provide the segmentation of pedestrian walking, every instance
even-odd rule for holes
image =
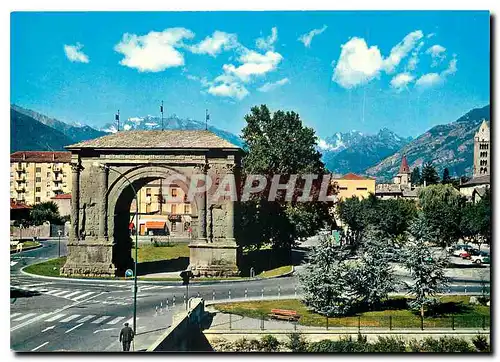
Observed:
[[[130,345],[134,337],[134,331],[130,326],[129,328],[129,323],[124,323],[124,326],[120,332],[119,341],[122,342],[123,347],[123,351],[129,351],[130,349]]]

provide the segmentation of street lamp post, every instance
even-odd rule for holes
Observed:
[[[60,230],[58,230],[58,256],[60,259],[61,255],[61,237],[62,231]]]
[[[95,161],[94,166],[107,169],[115,172],[122,176],[128,182],[134,193],[134,197],[136,202],[135,217],[135,248],[134,271],[134,296],[133,301],[134,299],[133,314],[133,327],[134,333],[137,333],[137,322],[136,324],[137,316],[137,272],[138,250],[138,215],[139,211],[138,210],[139,206],[138,201],[138,195],[136,190],[131,181],[121,172],[107,165],[101,164]]]

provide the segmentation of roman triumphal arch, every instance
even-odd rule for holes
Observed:
[[[65,147],[72,152],[71,164],[72,168],[71,229],[66,263],[61,269],[61,274],[69,276],[123,276],[125,270],[132,267],[133,261],[131,256],[132,238],[129,228],[131,220],[130,207],[135,196],[134,192],[150,182],[159,179],[175,183],[187,194],[191,193],[191,223],[192,233],[189,245],[190,251],[189,267],[195,275],[220,276],[230,276],[239,274],[237,263],[237,245],[234,236],[235,220],[238,214],[233,197],[216,197],[219,184],[228,176],[234,177],[236,186],[239,182],[242,149],[208,131],[175,130],[171,131],[125,131]]]

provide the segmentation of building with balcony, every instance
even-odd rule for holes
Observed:
[[[19,151],[11,154],[10,159],[10,196],[14,201],[30,205],[34,205],[42,202],[51,201],[57,195],[71,192],[71,169],[70,164],[71,156],[70,152],[23,151]]]

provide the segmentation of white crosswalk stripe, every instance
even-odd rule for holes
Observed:
[[[86,297],[86,296],[90,296],[90,295],[95,293],[93,292],[88,292],[86,293],[85,293],[74,298],[71,300],[77,301]]]
[[[55,293],[50,294],[53,296],[62,296],[62,295],[67,293],[71,291],[63,290]]]
[[[96,316],[94,315],[88,315],[84,317],[77,321],[75,322],[78,323],[82,323],[87,321],[93,318],[94,317]]]
[[[78,291],[68,291],[67,293],[63,294],[53,295],[56,296],[57,296],[68,299],[72,296],[76,295],[82,292]]]
[[[66,315],[67,314],[62,313],[64,314],[58,314],[44,321],[48,322],[52,322],[55,321],[60,318]]]
[[[101,323],[105,320],[111,317],[109,316],[103,316],[99,318],[91,322],[91,323],[96,324]]]
[[[11,319],[16,317],[17,316],[21,315],[23,313],[14,313],[13,315],[12,313],[10,317]]]
[[[62,323],[71,321],[72,320],[81,316],[82,315],[76,314],[75,315],[71,315],[64,319],[59,321],[60,322]]]
[[[29,313],[15,319],[13,320],[16,321],[21,321],[29,318],[37,314],[35,313]]]
[[[116,318],[106,323],[109,325],[113,325],[117,323],[126,317],[116,317]]]
[[[57,293],[61,291],[58,289],[54,289],[56,290],[50,290],[45,293],[45,294],[54,295],[52,294]]]

